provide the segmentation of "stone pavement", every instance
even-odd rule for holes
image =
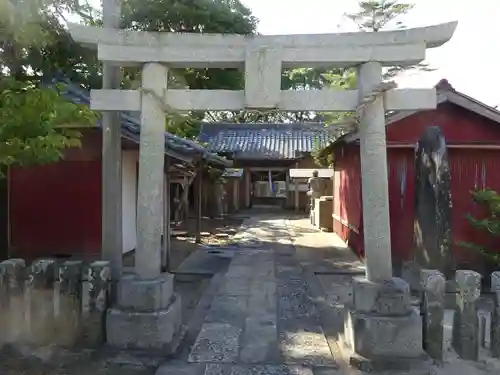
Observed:
[[[352,275],[364,274],[364,265],[335,234],[315,231],[306,219],[284,214],[264,215],[260,213],[244,221],[241,231],[234,237],[236,242],[234,254],[226,272],[215,276],[214,290],[203,297],[205,301],[200,317],[186,351],[179,359],[169,361],[158,368],[157,375],[361,375],[365,373],[346,365],[336,344],[336,336],[343,328],[343,307],[352,297],[350,292]],[[448,353],[445,367],[425,367],[402,371],[386,371],[377,375],[491,375],[499,373],[500,369],[489,364],[458,360]]]
[[[221,282],[195,341],[184,365],[168,363],[161,367],[157,374],[164,375],[169,373],[210,375],[221,374],[256,375],[277,374],[314,375],[336,373],[338,369],[323,330],[319,313],[308,284],[303,274],[304,270],[300,263],[291,239],[291,229],[287,219],[259,215],[244,222],[243,230],[236,236],[239,246]]]

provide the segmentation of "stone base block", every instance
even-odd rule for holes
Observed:
[[[360,356],[370,359],[396,358],[403,359],[419,358],[424,356],[422,344],[422,319],[416,309],[411,309],[409,313],[405,316],[392,316],[392,317],[368,314],[351,310],[346,313],[344,332],[344,343],[355,353]]]
[[[130,274],[124,275],[118,283],[117,290],[117,307],[124,310],[130,310],[146,312],[151,311],[155,311],[167,308],[171,302],[173,294],[174,275],[169,273],[164,273],[157,278],[149,280],[144,280],[139,278],[134,274]]]
[[[394,277],[381,283],[375,283],[362,276],[353,278],[353,293],[354,309],[358,312],[377,315],[392,316],[400,316],[409,315],[411,306],[410,291],[409,285],[402,279]]]
[[[107,314],[106,325],[107,342],[110,346],[125,349],[134,349],[138,350],[145,349],[161,350],[167,353],[171,351],[172,345],[180,331],[181,325],[181,300],[179,296],[174,296],[172,303],[165,309],[149,312],[140,312],[128,310],[114,309],[110,309]]]

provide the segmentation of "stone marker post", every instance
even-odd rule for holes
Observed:
[[[53,301],[54,291],[54,283],[57,278],[57,266],[55,260],[51,259],[38,259],[31,264],[28,271],[28,278],[26,288],[29,294],[26,307],[29,313],[28,322],[31,333],[29,339],[32,344],[47,345],[53,343],[56,326]]]
[[[164,160],[165,156],[165,115],[160,105],[158,98],[162,98],[167,87],[167,68],[161,64],[149,63],[144,66],[142,73],[142,84],[143,88],[141,118],[141,138],[139,158],[138,198],[137,215],[137,247],[135,263],[135,272],[141,279],[153,279],[159,276],[161,271],[161,239],[163,215]]]
[[[458,355],[464,359],[477,361],[479,357],[479,319],[477,313],[477,301],[480,296],[480,289],[481,275],[476,272],[468,270],[457,270],[455,280],[457,289],[452,338],[452,344]]]
[[[421,288],[422,292],[421,311],[423,319],[423,346],[425,351],[434,359],[439,361],[443,361],[443,334],[445,285],[445,278],[443,274],[436,270],[427,270],[425,269],[421,271]]]
[[[25,263],[24,259],[9,259],[0,263],[0,281],[4,285],[0,285],[3,290],[3,312],[2,317],[5,323],[3,336],[1,340],[10,343],[15,342],[21,339],[24,331],[25,323],[24,299]]]
[[[384,95],[376,95],[372,100],[367,101],[361,113],[359,125],[360,139],[360,154],[362,177],[362,192],[364,235],[366,258],[366,278],[360,277],[353,278],[353,303],[346,316],[344,335],[345,344],[352,350],[351,363],[356,363],[362,368],[371,368],[391,362],[391,366],[406,366],[403,360],[398,362],[398,358],[417,358],[423,355],[422,330],[422,321],[420,315],[411,307],[410,290],[409,285],[402,279],[392,276],[389,206],[386,145]],[[367,96],[378,90],[382,80],[382,64],[375,62],[368,62],[361,65],[358,71],[358,80],[360,103]]]
[[[383,96],[379,96],[372,103],[368,103],[363,111],[359,124],[360,140],[360,152],[363,214],[363,227],[366,255],[366,277],[373,282],[389,280],[392,276],[391,248],[388,183],[385,123],[385,112],[383,100]],[[382,65],[377,62],[369,62],[361,65],[358,71],[358,76],[360,100],[378,87],[382,81]]]
[[[175,341],[181,325],[181,297],[173,295],[173,274],[161,273],[162,257],[162,245],[161,240],[164,211],[163,201],[164,191],[165,118],[162,103],[167,87],[167,67],[157,63],[149,63],[144,65],[142,72],[142,103],[137,216],[137,245],[134,274],[123,276],[118,285],[117,294],[117,306],[109,311],[106,328],[108,343],[117,347],[132,349],[151,349],[161,351],[164,355],[175,349]]]
[[[123,253],[122,236],[123,227],[122,220],[122,157],[121,126],[120,113],[115,111],[107,111],[103,112],[102,131],[102,240],[101,249],[103,259],[110,261],[113,283],[121,278]],[[119,29],[121,18],[121,0],[103,0],[103,26],[113,29]],[[108,62],[103,62],[103,89],[119,89],[121,82],[121,71],[118,65]]]
[[[86,345],[92,347],[96,346],[105,342],[105,323],[106,311],[109,306],[109,285],[111,276],[110,273],[110,261],[95,261],[86,266],[84,272],[85,283],[87,287],[86,290],[86,302],[83,306],[82,310],[82,342]]]
[[[81,332],[82,294],[83,261],[78,260],[73,261],[66,261],[58,265],[58,280],[56,283],[56,288],[57,298],[59,302],[55,312],[55,316],[57,327],[57,342],[69,346],[75,344],[80,337]]]
[[[492,313],[491,326],[491,353],[494,358],[500,358],[500,271],[492,272],[491,279],[491,290],[494,295],[494,308]]]

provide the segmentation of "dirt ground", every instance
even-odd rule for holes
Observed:
[[[196,226],[194,218],[184,222],[171,222],[171,235],[170,270],[174,271],[189,255],[201,246],[195,243],[196,232],[195,231]],[[214,245],[218,244],[222,245],[229,242],[231,238],[237,231],[244,219],[241,219],[228,217],[224,218],[211,218],[203,217],[201,221],[201,245]],[[133,266],[134,262],[134,254],[132,252],[124,256],[124,266]]]
[[[51,348],[34,349],[19,345],[14,346],[5,346],[0,349],[0,375],[151,375],[155,374],[155,368],[126,366],[109,363],[110,355],[104,350],[77,350],[71,351]],[[195,223],[193,219],[186,222],[172,223],[171,256],[171,270],[175,270],[191,253],[201,246],[195,243]],[[236,232],[243,220],[231,218],[202,218],[202,245],[227,243]],[[183,308],[183,323],[186,324],[211,279],[201,279],[187,282],[176,281],[174,291],[181,296]],[[133,253],[124,257],[124,266],[133,266],[134,262]]]

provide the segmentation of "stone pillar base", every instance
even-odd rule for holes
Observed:
[[[108,344],[113,347],[125,349],[144,350],[144,349],[157,351],[165,355],[175,352],[182,338],[181,321],[182,311],[181,297],[173,294],[173,275],[166,273],[153,280],[143,280],[133,275],[125,275],[117,285],[117,305],[108,311],[106,321],[106,331]]]
[[[363,277],[354,277],[353,282],[353,304],[348,307],[345,315],[344,334],[341,339],[344,355],[349,358],[350,363],[363,371],[413,368],[419,364],[425,364],[428,358],[423,349],[422,320],[417,310],[411,306],[410,289],[408,284],[400,278],[393,278],[381,284],[371,282]]]

